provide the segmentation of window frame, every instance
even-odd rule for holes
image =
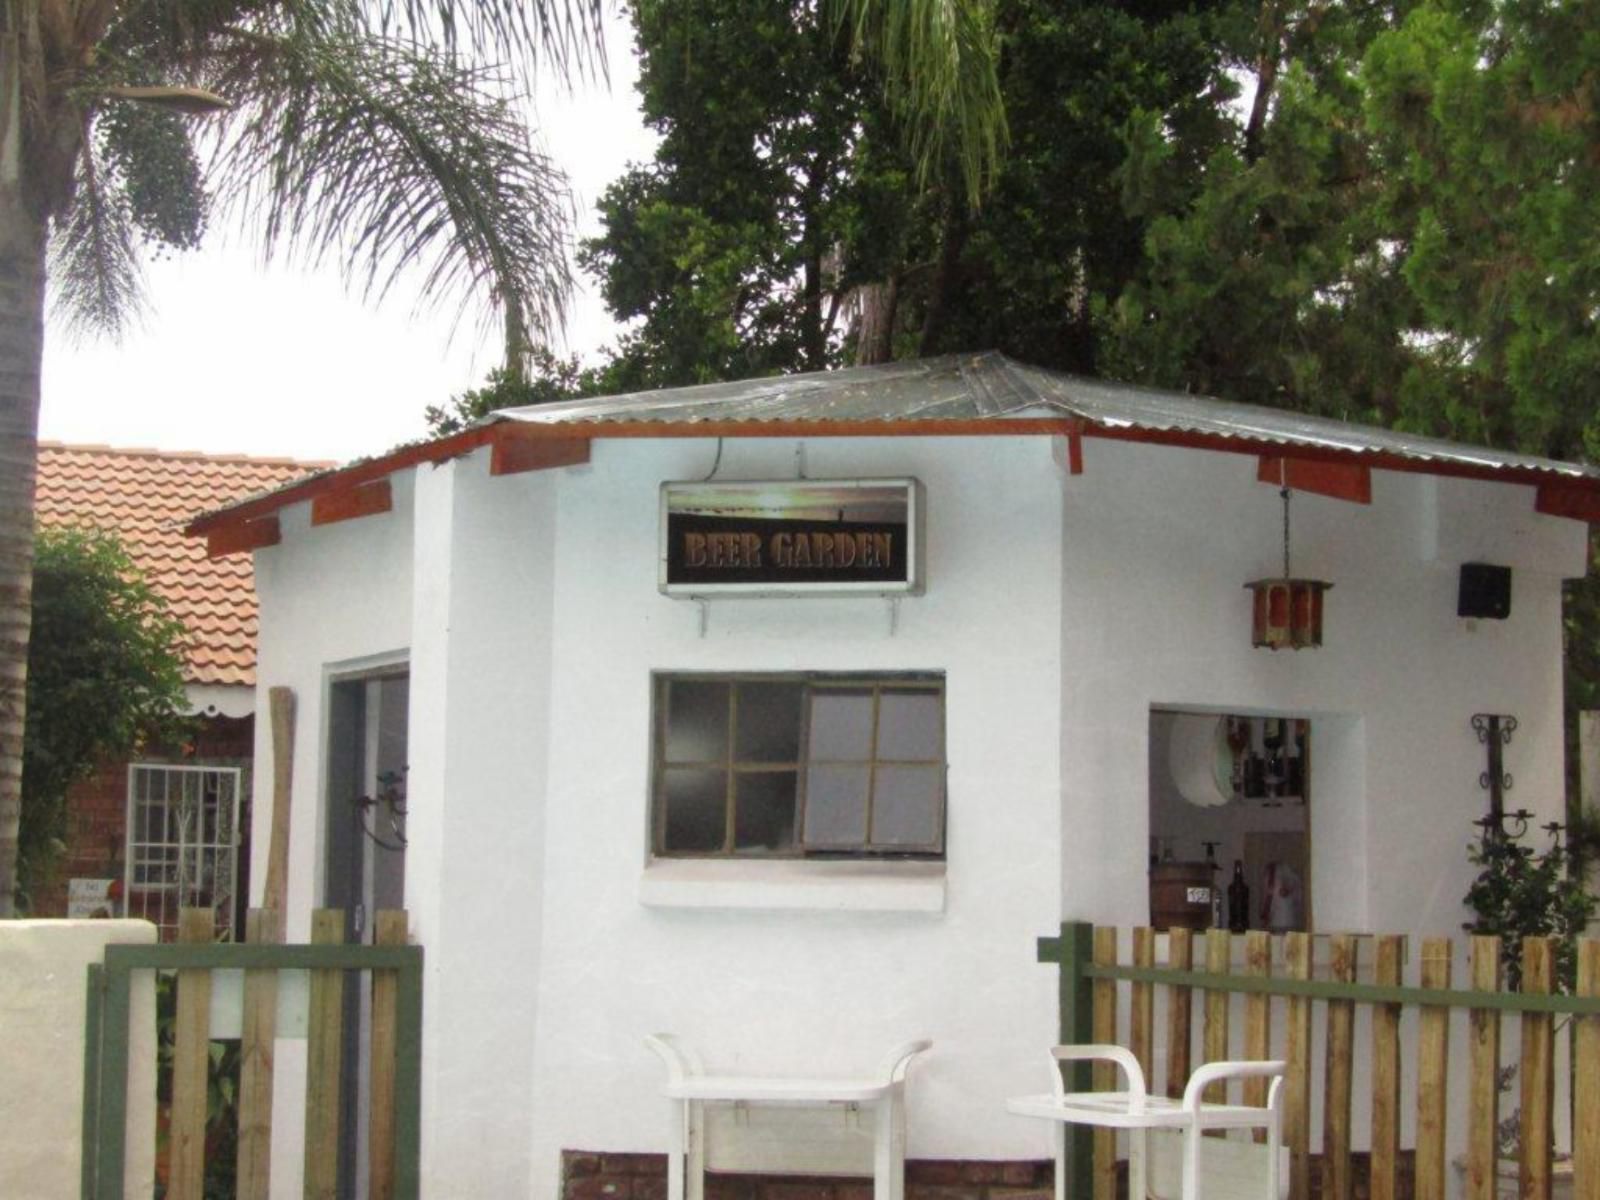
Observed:
[[[164,941],[176,936],[179,910],[203,897],[209,897],[218,940],[232,940],[238,897],[238,858],[244,767],[220,763],[179,763],[145,760],[128,763],[123,871],[123,916],[142,917],[156,924]],[[164,837],[159,840],[141,836],[140,809],[161,810]],[[214,805],[214,839],[205,838],[208,781],[218,789]],[[139,778],[151,779],[161,777],[161,794],[157,798],[149,784],[141,795]],[[140,871],[164,873],[170,867],[171,879],[139,878]],[[186,781],[195,783],[192,796]]]
[[[728,861],[945,861],[947,850],[948,763],[946,678],[942,672],[724,672],[658,671],[652,673],[650,816],[650,851],[653,858]],[[867,767],[866,835],[860,844],[808,845],[804,838],[807,796],[813,690],[869,690],[873,706],[868,758],[854,760],[818,759],[818,765],[854,765]],[[933,841],[920,844],[872,844],[871,839],[879,766],[927,767],[937,772]],[[792,684],[800,690],[796,761],[737,760],[739,690],[741,684]],[[667,805],[664,783],[669,768],[681,770],[712,770],[724,773],[723,844],[717,849],[671,850],[666,848]],[[728,685],[726,745],[722,759],[669,762],[666,758],[672,684],[685,682]],[[737,849],[737,783],[743,775],[789,773],[796,775],[793,843],[785,849]],[[878,747],[882,695],[887,691],[934,691],[938,697],[938,758],[910,760],[879,758]]]

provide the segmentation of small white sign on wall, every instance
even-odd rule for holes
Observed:
[[[116,904],[110,894],[114,879],[73,878],[68,880],[67,918],[111,918],[119,915]]]

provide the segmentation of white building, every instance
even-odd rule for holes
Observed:
[[[426,952],[423,1187],[437,1196],[557,1196],[562,1151],[663,1151],[668,1119],[646,1033],[675,1030],[724,1066],[857,1071],[909,1036],[933,1038],[910,1090],[910,1156],[922,1159],[1040,1159],[1049,1153],[1046,1131],[1005,1115],[1003,1098],[1039,1087],[1041,1050],[1056,1039],[1057,981],[1034,947],[1066,917],[1129,925],[1149,922],[1151,858],[1201,859],[1203,839],[1248,864],[1258,898],[1267,861],[1308,877],[1298,916],[1320,930],[1458,933],[1473,821],[1488,808],[1474,713],[1514,716],[1515,802],[1548,820],[1562,805],[1561,582],[1586,570],[1586,519],[1600,514],[1600,471],[1309,418],[1073,379],[986,354],[507,411],[465,433],[350,466],[195,521],[217,552],[253,548],[261,607],[259,686],[289,685],[298,697],[288,929],[303,941],[312,907],[402,903]],[[834,557],[834,586],[880,558],[868,543],[822,531],[803,556],[764,525],[691,545],[665,515],[663,483],[774,481],[830,509],[853,501],[833,484],[905,480],[919,510],[894,545],[923,551],[902,591],[880,578],[839,594],[728,595],[717,580],[762,577],[755,590],[784,590],[801,557]],[[1250,582],[1282,574],[1286,517],[1279,479],[1291,484],[1293,574],[1328,581],[1323,646],[1296,652],[1253,647]],[[1463,563],[1510,568],[1509,616],[1459,616]],[[271,778],[256,780],[256,871],[269,841]],[[745,497],[671,495],[737,522]],[[404,774],[404,805],[352,806]],[[701,581],[662,587],[699,562]]]

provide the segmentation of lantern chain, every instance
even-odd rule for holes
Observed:
[[[1287,486],[1283,486],[1280,493],[1283,501],[1283,550],[1284,570],[1283,575],[1286,581],[1292,577],[1290,565],[1290,502],[1291,492]]]

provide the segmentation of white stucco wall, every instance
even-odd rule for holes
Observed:
[[[322,902],[324,881],[326,705],[331,679],[376,663],[403,660],[410,646],[412,598],[412,476],[394,479],[392,512],[311,529],[309,503],[281,512],[282,543],[256,552],[254,566],[261,616],[257,646],[258,718],[255,724],[252,823],[251,905],[260,905],[270,841],[272,798],[272,731],[267,696],[269,687],[288,686],[295,693],[296,719],[289,848],[286,934],[289,941],[308,941],[311,910]],[[280,1038],[276,1041],[272,1183],[274,1196],[299,1196],[302,1188],[303,1115],[306,1041]]]
[[[3,1041],[4,1086],[0,1088],[0,1192],[9,1200],[54,1200],[79,1194],[81,1180],[88,965],[103,962],[108,944],[150,945],[156,941],[156,926],[142,920],[11,920],[0,922],[0,1037]],[[154,973],[141,970],[130,974],[130,992],[124,1188],[128,1196],[150,1196],[154,1184],[156,1048]]]
[[[491,479],[482,455],[425,472],[418,480],[416,590],[413,627],[406,899],[416,940],[425,947],[422,1174],[427,1194],[442,1196],[519,1196],[544,1194],[530,1185],[527,1121],[536,1082],[532,1064],[540,1011],[545,792],[549,760],[551,619],[556,476],[543,472]]]
[[[426,957],[423,1174],[430,1194],[555,1195],[560,1149],[663,1150],[667,1113],[644,1034],[669,1029],[700,1046],[713,1064],[783,1071],[865,1071],[897,1041],[926,1034],[936,1047],[913,1071],[910,1152],[914,1157],[1040,1157],[1047,1132],[1003,1114],[1003,1097],[1042,1086],[1040,1050],[1055,1037],[1056,976],[1035,962],[1034,941],[1065,917],[1131,924],[1145,921],[1150,708],[1308,715],[1316,722],[1311,881],[1318,927],[1448,934],[1459,928],[1470,821],[1484,811],[1483,755],[1467,723],[1475,711],[1514,713],[1521,726],[1507,756],[1518,804],[1553,815],[1561,797],[1559,575],[1583,569],[1584,527],[1534,515],[1531,489],[1376,472],[1371,507],[1300,495],[1293,504],[1296,572],[1332,580],[1323,650],[1273,653],[1250,648],[1246,581],[1279,572],[1281,506],[1250,457],[1089,441],[1084,475],[1068,476],[1048,439],[812,439],[804,450],[808,477],[918,476],[928,495],[928,594],[902,600],[893,632],[884,600],[819,599],[715,601],[702,637],[698,606],[657,593],[658,484],[705,476],[717,450],[713,440],[596,440],[591,465],[492,479],[484,452],[398,478],[394,513],[308,530],[304,506],[284,514],[284,544],[257,555],[262,604],[261,686],[294,685],[300,702],[289,929],[298,937],[319,887],[322,708],[329,678],[390,655],[409,659],[412,683],[407,906]],[[782,908],[815,880],[777,884],[778,865],[743,868],[731,891],[677,886],[669,906],[647,861],[651,672],[662,671],[943,671],[946,682],[949,773],[948,858],[942,909],[905,912],[927,898],[926,880],[833,890],[839,908]],[[1511,619],[1468,623],[1454,616],[1458,564],[1478,557],[1517,568]],[[729,440],[718,479],[793,478],[794,441]],[[270,780],[260,772],[256,822],[259,880]]]
[[[659,481],[703,477],[716,449],[708,442],[598,443],[590,471],[564,480],[557,550],[553,719],[546,842],[546,921],[532,1134],[537,1195],[556,1184],[559,1148],[663,1150],[667,1139],[660,1064],[642,1048],[645,1034],[668,1029],[700,1047],[712,1064],[782,1072],[865,1073],[899,1041],[928,1035],[936,1049],[913,1069],[909,1148],[912,1156],[1005,1157],[1045,1153],[1042,1133],[1004,1115],[1003,1097],[1037,1081],[1039,1049],[1053,1036],[1056,981],[1035,961],[1034,938],[1053,929],[1058,909],[1059,766],[1056,760],[1060,479],[1044,440],[841,439],[810,442],[805,463],[810,478],[916,475],[928,495],[928,594],[902,602],[894,634],[884,600],[814,599],[713,602],[704,639],[694,603],[664,599],[655,591]],[[945,672],[949,766],[947,900],[939,914],[645,908],[638,899],[648,830],[650,672],[669,670],[935,670]],[[793,443],[728,442],[717,478],[793,478]]]
[[[1255,459],[1245,456],[1094,442],[1087,447],[1085,473],[1066,485],[1062,736],[1066,822],[1082,836],[1062,841],[1065,913],[1124,926],[1142,920],[1148,900],[1141,864],[1148,848],[1147,719],[1151,707],[1311,716],[1315,733],[1311,805],[1313,910],[1320,929],[1459,933],[1462,897],[1473,875],[1464,852],[1488,799],[1477,783],[1486,761],[1469,723],[1476,711],[1514,714],[1520,725],[1505,762],[1517,781],[1507,807],[1525,806],[1549,821],[1563,812],[1560,575],[1583,570],[1584,526],[1534,514],[1532,489],[1375,471],[1371,506],[1302,494],[1292,500],[1293,570],[1329,581],[1324,647],[1301,652],[1251,649],[1247,581],[1281,573],[1282,508],[1276,487],[1255,482]],[[1468,622],[1455,616],[1459,563],[1478,558],[1515,567],[1511,618]],[[1106,878],[1106,863],[1128,864]]]

